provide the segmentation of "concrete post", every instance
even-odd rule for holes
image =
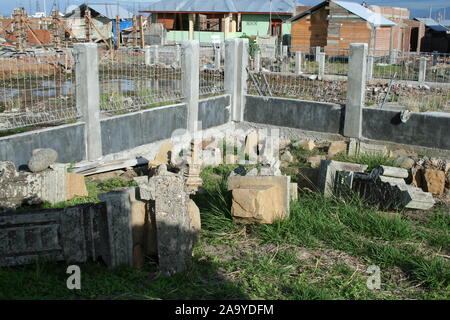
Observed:
[[[372,80],[373,76],[374,58],[373,54],[372,56],[371,54],[369,57],[368,55],[367,70],[367,80]]]
[[[182,49],[180,45],[177,45],[175,50],[176,52],[176,61],[177,65],[181,67],[182,59],[182,53],[181,55]]]
[[[214,63],[215,61],[215,67],[216,69],[220,69],[221,65],[221,51],[220,46],[214,46],[215,54]]]
[[[159,61],[159,46],[157,45],[151,45],[150,48],[151,54],[151,59],[153,64],[157,64]]]
[[[390,51],[390,62],[391,66],[392,64],[396,64],[397,62],[398,54],[398,50],[393,49],[391,50]]]
[[[420,59],[419,73],[419,77],[418,80],[420,83],[424,83],[426,79],[427,60],[427,58],[423,57],[422,57]]]
[[[319,53],[321,53],[321,48],[322,47],[318,46],[316,47],[315,48],[315,62],[318,62],[319,60]]]
[[[151,66],[151,50],[150,46],[145,46],[144,51],[144,57],[145,65],[149,66],[150,64]]]
[[[245,95],[247,87],[247,76],[248,54],[248,45],[249,47],[248,39],[238,38],[236,39],[227,39],[225,42],[225,81],[224,85],[226,93],[231,95],[231,121],[243,121]]]
[[[97,44],[91,43],[78,43],[74,45],[74,51],[76,59],[76,103],[77,109],[85,123],[85,134],[86,156],[86,160],[96,160],[102,156],[102,145],[100,121],[100,97],[99,80],[98,57],[98,51]]]
[[[299,75],[302,74],[301,68],[302,60],[302,53],[300,52],[296,52],[295,55],[295,74]]]
[[[321,53],[318,54],[319,70],[319,78],[322,79],[325,74],[325,58],[326,54],[321,52]]]
[[[255,52],[254,63],[254,69],[256,72],[260,72],[261,68],[261,54],[260,50],[258,50]]]
[[[188,21],[189,25],[188,38],[190,40],[194,40],[194,28],[195,18],[195,14],[191,13],[190,12],[188,16],[189,22]]]
[[[182,77],[183,91],[188,112],[188,123],[187,125],[189,132],[193,133],[197,131],[198,117],[199,91],[199,41],[195,40],[182,41],[182,68],[183,72]]]
[[[365,103],[366,76],[367,64],[368,44],[351,44],[350,47],[347,96],[347,103],[345,108],[345,112],[344,135],[351,138],[360,138],[362,135],[362,109]]]

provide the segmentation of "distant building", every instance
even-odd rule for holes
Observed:
[[[294,0],[249,0],[245,1],[231,0],[215,0],[193,1],[165,0],[150,5],[148,10],[140,11],[144,13],[152,13],[152,23],[162,23],[167,30],[167,40],[179,42],[183,40],[196,39],[202,42],[210,42],[220,36],[221,41],[227,38],[235,38],[243,35],[254,36],[280,36],[291,34],[290,24],[286,22],[294,14]]]
[[[416,20],[424,24],[426,28],[424,37],[421,40],[421,51],[426,52],[433,52],[435,51],[443,53],[450,53],[450,29],[444,26],[433,19],[429,18],[416,18]]]
[[[396,23],[373,11],[355,2],[337,1],[327,0],[302,12],[290,19],[292,26],[292,38],[291,42],[293,47],[314,47],[318,46],[327,48],[338,49],[348,49],[351,43],[367,43],[370,49],[383,50],[391,50],[391,37],[392,29]]]
[[[113,32],[113,28],[117,16],[121,20],[125,20],[132,19],[133,14],[125,9],[117,5],[97,4],[88,5],[84,4],[77,6],[70,6],[64,16],[66,19],[66,23],[78,40],[86,40],[86,23],[85,18],[87,10],[90,10],[92,21],[96,28],[91,28],[92,36],[92,41],[101,41],[103,38],[107,40],[112,39],[114,35]]]

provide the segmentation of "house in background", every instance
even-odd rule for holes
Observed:
[[[429,18],[416,18],[415,20],[419,21],[425,25],[425,34],[421,41],[421,52],[431,52],[436,51],[442,53],[450,53],[450,29],[444,26],[433,19]]]
[[[163,0],[149,6],[149,9],[140,13],[152,13],[152,23],[162,23],[167,30],[167,41],[178,42],[185,40],[198,40],[202,42],[211,42],[215,39],[223,40],[229,38],[235,38],[243,35],[252,36],[275,36],[280,37],[291,33],[290,24],[286,21],[293,16],[296,0],[250,0],[246,1],[232,0],[199,0],[195,1]]]
[[[406,8],[379,6],[369,6],[368,8],[374,12],[380,14],[384,17],[396,23],[392,28],[390,41],[391,41],[390,45],[391,49],[406,52],[414,51],[416,52],[420,52],[421,41],[425,34],[425,25],[417,20],[410,19],[410,11]]]
[[[355,2],[337,1],[328,0],[300,13],[291,19],[292,38],[291,43],[294,51],[301,50],[294,47],[324,47],[330,49],[348,49],[351,43],[367,43],[370,49],[382,50],[386,51],[391,49],[391,38],[392,28],[397,24],[392,21],[373,11]]]
[[[71,28],[73,33],[77,39],[84,40],[86,39],[86,22],[85,17],[88,9],[90,11],[92,22],[95,27],[91,29],[92,35],[92,41],[100,41],[104,38],[107,40],[113,39],[114,35],[115,22],[117,17],[122,21],[133,19],[133,14],[125,9],[117,5],[99,4],[90,4],[92,5],[83,4],[78,6],[69,6],[64,17],[66,18],[65,21],[68,27]]]

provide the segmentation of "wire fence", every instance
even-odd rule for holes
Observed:
[[[199,65],[200,69],[199,74],[199,90],[200,96],[215,95],[224,93],[224,46],[217,44],[201,44],[199,55]]]
[[[20,55],[0,56],[0,131],[8,130],[50,123],[57,123],[75,119],[79,116],[76,106],[75,79],[75,68],[72,54],[57,52],[53,53],[47,52],[39,55]]]
[[[179,102],[183,98],[182,81],[182,70],[179,66],[180,62],[174,59],[170,65],[163,63],[164,59],[169,59],[165,53],[176,54],[175,50],[159,48],[157,50],[149,51],[129,49],[117,51],[106,52],[99,55],[100,103],[100,108],[101,112],[130,112],[169,103]]]

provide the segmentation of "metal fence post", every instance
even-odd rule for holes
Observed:
[[[225,54],[225,81],[224,85],[226,93],[231,95],[231,121],[243,121],[244,117],[244,104],[247,87],[247,78],[248,52],[249,44],[248,39],[240,38],[235,39],[227,39],[225,42],[226,53]]]
[[[367,80],[372,80],[373,76],[374,58],[373,54],[368,56],[367,71]]]
[[[324,53],[320,53],[318,54],[319,70],[319,74],[318,74],[320,79],[322,79],[324,77],[325,73],[325,60],[326,54]]]
[[[344,135],[353,138],[360,138],[362,135],[362,109],[365,104],[366,74],[367,66],[368,44],[350,44],[349,68],[348,75],[347,101],[345,111]]]
[[[182,71],[183,69],[182,78],[184,97],[188,112],[187,127],[189,132],[193,133],[198,130],[198,115],[199,93],[199,40],[187,40],[182,42]]]
[[[315,62],[318,62],[319,60],[319,55],[321,52],[321,48],[322,47],[318,46],[316,47],[315,48]]]
[[[261,54],[260,50],[256,50],[255,52],[254,61],[254,68],[255,72],[260,72],[261,68]]]
[[[151,65],[151,47],[149,46],[145,46],[144,51],[144,55],[145,65]]]
[[[302,52],[296,52],[295,55],[295,74],[299,75],[302,74],[301,68],[302,60]]]
[[[420,83],[424,83],[426,80],[426,75],[427,63],[427,59],[426,57],[422,57],[420,58],[419,75],[418,80]]]
[[[98,49],[97,44],[91,43],[78,43],[73,45],[76,59],[76,104],[78,112],[80,113],[85,124],[85,134],[86,160],[96,160],[102,156],[102,142],[100,122],[100,96],[99,79],[98,56]]]

